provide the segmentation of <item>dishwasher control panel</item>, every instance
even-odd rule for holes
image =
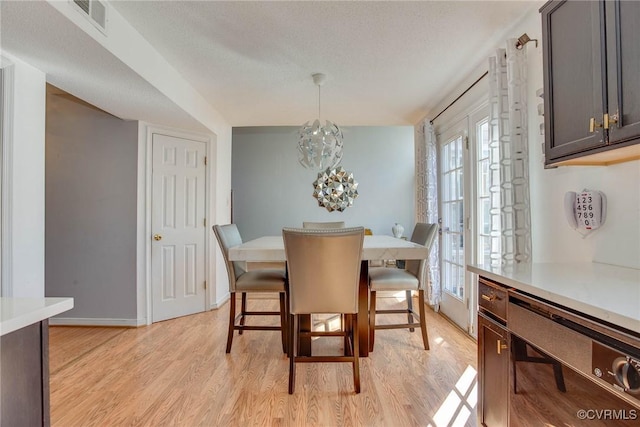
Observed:
[[[640,401],[640,357],[629,355],[594,341],[592,344],[592,374],[610,384],[616,389],[629,395]]]

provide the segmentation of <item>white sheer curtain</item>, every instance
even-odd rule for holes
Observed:
[[[415,128],[415,145],[416,195],[416,222],[439,223],[438,207],[437,160],[437,149],[435,132],[433,126],[429,121],[426,120]],[[441,297],[440,280],[439,245],[437,238],[430,254],[427,272],[429,287],[426,291],[429,304],[438,312]]]
[[[496,265],[529,262],[531,257],[531,240],[528,149],[527,118],[527,85],[525,49],[516,49],[516,39],[508,39],[506,49],[498,49],[495,57],[489,57],[490,93],[489,97],[490,113],[489,119],[490,131],[491,210],[492,238],[491,263]]]

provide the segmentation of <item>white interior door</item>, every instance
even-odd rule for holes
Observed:
[[[441,227],[441,284],[442,296],[440,310],[448,317],[462,328],[468,331],[471,327],[469,320],[468,298],[469,292],[469,281],[465,269],[467,246],[467,229],[466,225],[468,216],[465,196],[468,192],[466,183],[467,179],[465,172],[468,168],[468,119],[464,118],[441,135],[440,156],[440,213],[442,222]]]
[[[205,241],[206,235],[205,212],[205,161],[206,146],[204,142],[195,141],[159,134],[152,134],[152,212],[151,216],[152,242],[151,248],[152,278],[152,318],[154,322],[204,311],[206,302],[205,281]]]

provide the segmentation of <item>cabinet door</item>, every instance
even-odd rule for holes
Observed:
[[[0,354],[0,426],[49,426],[49,382],[48,359],[48,320],[31,325],[5,335],[0,338],[0,346],[2,350]]]
[[[509,383],[509,364],[510,356],[508,348],[508,332],[502,327],[491,321],[479,315],[478,320],[478,349],[479,371],[479,416],[481,424],[488,427],[497,426],[508,426]]]
[[[616,1],[606,1],[607,54],[608,94],[608,114],[617,119],[619,123],[611,123],[609,133],[609,143],[614,144],[640,138],[640,44],[638,40],[638,30],[640,26],[640,2],[634,1]]]
[[[605,64],[603,55],[604,25],[604,3],[588,1],[554,1],[546,4],[542,9],[544,78],[545,94],[545,151],[547,165],[557,159],[606,145],[602,121],[606,87],[603,82],[606,77]],[[593,131],[589,130],[592,117],[597,124]]]

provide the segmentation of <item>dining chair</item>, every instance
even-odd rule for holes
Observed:
[[[370,304],[369,311],[369,351],[373,351],[376,329],[392,329],[409,328],[412,333],[417,326],[421,328],[423,342],[425,350],[429,350],[428,334],[426,326],[424,290],[427,281],[426,276],[427,258],[419,260],[407,260],[404,269],[379,267],[369,269]],[[406,291],[407,309],[400,309],[377,310],[376,305],[376,295],[378,291]],[[438,224],[417,223],[411,237],[411,241],[425,246],[431,250],[437,236]],[[376,324],[376,314],[398,314],[407,313],[407,323],[393,324]],[[412,292],[418,290],[419,314],[414,311],[412,304]],[[418,322],[414,322],[414,317],[418,317]]]
[[[325,222],[315,222],[303,221],[303,229],[336,229],[345,227],[345,221]]]
[[[246,330],[281,330],[281,335],[283,352],[287,352],[286,315],[285,291],[286,271],[281,269],[259,269],[246,271],[242,263],[230,261],[228,256],[229,248],[242,244],[242,239],[235,223],[225,225],[214,225],[213,229],[224,258],[229,280],[230,304],[230,310],[226,353],[230,353],[233,339],[234,331],[238,330],[240,335]],[[274,292],[279,293],[280,311],[247,311],[247,293],[269,293]],[[280,315],[280,326],[258,326],[246,325],[246,316],[271,316]],[[236,295],[239,291],[241,295],[241,312],[236,316]]]
[[[289,394],[293,394],[295,387],[295,363],[316,362],[352,362],[355,393],[360,393],[358,320],[358,293],[364,232],[364,227],[339,229],[302,229],[284,228],[283,233],[288,273],[288,292],[289,364]],[[303,334],[311,337],[342,336],[345,342],[345,356],[299,356],[299,339]],[[342,313],[350,319],[339,331],[320,331],[300,332],[300,315],[324,314]]]

